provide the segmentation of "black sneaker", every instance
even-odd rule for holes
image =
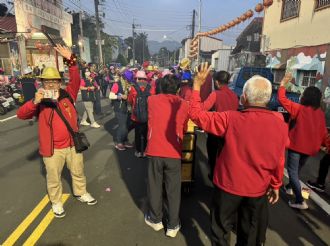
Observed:
[[[308,181],[307,184],[307,186],[315,190],[320,192],[324,192],[325,190],[325,185],[318,184],[317,182]]]

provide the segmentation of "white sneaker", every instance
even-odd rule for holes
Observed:
[[[166,236],[174,238],[175,236],[176,238],[176,236],[179,231],[181,227],[179,224],[178,226],[177,226],[173,229],[167,229],[166,234]]]
[[[66,216],[64,215],[66,215],[64,210],[63,205],[60,201],[59,203],[53,204],[52,205],[52,209],[55,217],[58,218],[62,218]]]
[[[87,205],[93,205],[97,204],[97,200],[92,197],[89,193],[85,193],[84,195],[80,196],[77,197],[77,198],[80,202],[87,203]]]
[[[91,124],[89,123],[85,120],[86,121],[82,121],[81,120],[80,125],[86,126],[89,126]]]
[[[289,201],[289,205],[290,207],[303,210],[308,209],[308,206],[306,202],[304,201],[301,203],[296,203]]]
[[[154,223],[150,221],[148,216],[145,215],[145,223],[156,231],[158,231],[164,228],[163,224],[162,222],[156,223]]]
[[[95,122],[89,126],[93,127],[91,128],[100,128],[100,125],[96,122]]]

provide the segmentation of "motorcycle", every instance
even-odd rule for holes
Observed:
[[[15,101],[8,89],[7,85],[1,84],[0,85],[0,115],[4,115],[5,114],[11,109],[15,107]]]
[[[21,84],[17,81],[15,77],[12,77],[8,86],[7,84],[7,88],[9,92],[14,100],[16,105],[22,105],[24,102],[24,98],[22,90],[22,88]]]

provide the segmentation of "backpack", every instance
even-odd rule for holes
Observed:
[[[151,86],[148,84],[143,92],[139,86],[140,85],[134,84],[133,86],[137,92],[136,103],[134,113],[139,123],[146,123],[148,120],[148,106],[147,108],[148,97],[150,96],[150,92]]]

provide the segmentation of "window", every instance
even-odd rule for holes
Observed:
[[[316,77],[317,71],[313,70],[309,71],[301,71],[302,73],[302,79],[301,86],[307,87],[310,86],[315,86],[316,82]]]
[[[316,0],[316,6],[315,8],[316,10],[328,7],[330,7],[330,0]]]
[[[255,42],[259,42],[260,38],[260,37],[259,33],[254,33],[254,40]]]
[[[283,78],[285,74],[285,70],[283,69],[277,69],[272,71],[274,71],[274,84],[280,84],[280,83]]]
[[[214,69],[216,69],[217,71],[219,63],[219,58],[215,58],[214,63]]]
[[[294,18],[299,16],[300,2],[302,1],[298,0],[283,0],[282,11],[281,21],[282,20],[284,20]]]

